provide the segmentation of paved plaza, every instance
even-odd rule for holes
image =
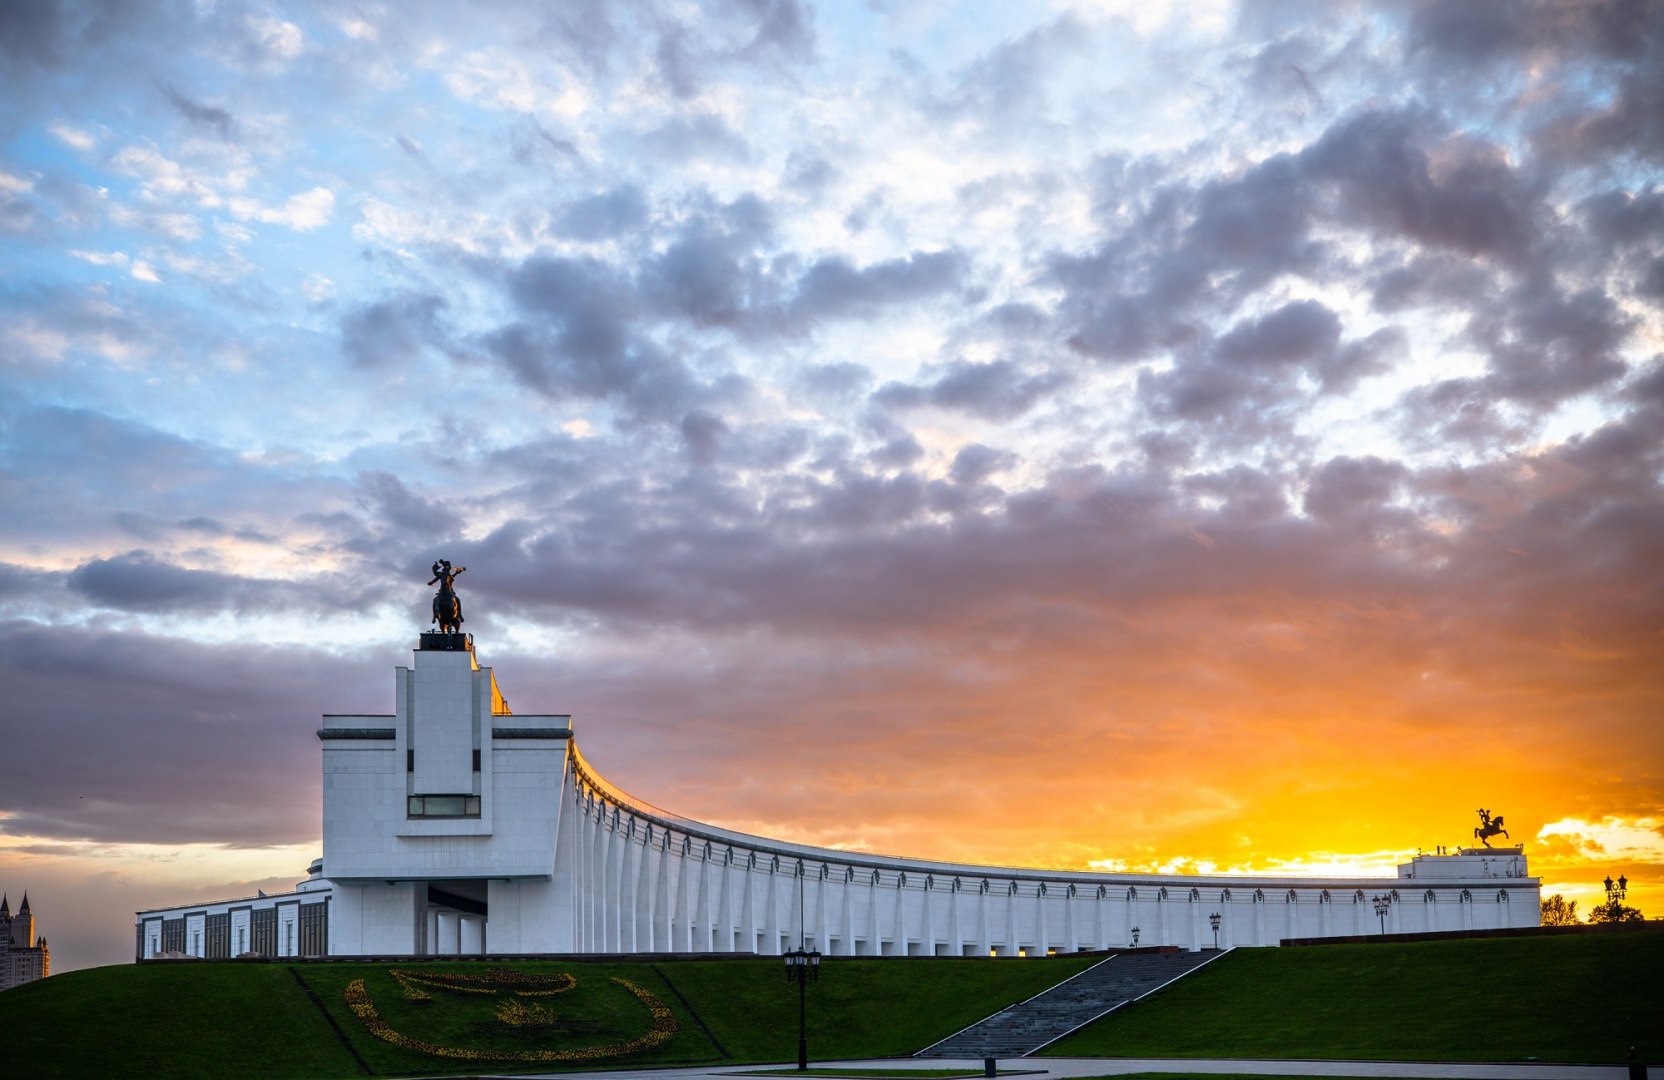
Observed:
[[[1036,1070],[1033,1080],[1062,1080],[1159,1072],[1287,1077],[1436,1078],[1440,1080],[1625,1080],[1629,1073],[1625,1065],[1441,1062],[1146,1058],[1048,1058],[1001,1061],[1001,1070]],[[715,1080],[788,1067],[779,1065],[730,1066],[586,1073],[586,1080]],[[903,1069],[939,1070],[961,1064],[980,1073],[981,1061],[898,1059],[814,1063],[810,1073],[832,1069],[885,1071]],[[548,1073],[546,1077],[565,1077],[566,1073]]]

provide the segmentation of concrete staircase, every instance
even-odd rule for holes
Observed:
[[[914,1057],[964,1059],[1006,1059],[1026,1056],[1121,1006],[1145,996],[1222,955],[1221,951],[1205,950],[1201,952],[1144,950],[1116,954],[1038,995],[995,1014],[917,1053]]]

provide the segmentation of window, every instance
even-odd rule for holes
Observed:
[[[481,798],[474,795],[415,795],[408,798],[408,817],[454,818],[471,817],[481,817]]]
[[[406,761],[407,769],[407,773],[414,773],[414,749],[412,748],[407,750],[407,757]]]
[[[476,748],[472,752],[472,769],[475,773],[481,771],[481,750]]]
[[[327,954],[327,905],[323,903],[300,904],[298,911],[298,916],[300,931],[300,943],[299,954],[303,956],[321,956]]]
[[[275,908],[255,909],[251,914],[252,952],[264,956],[273,956],[277,954],[277,914]]]
[[[207,914],[205,922],[206,957],[210,959],[227,959],[233,955],[231,948],[231,917],[229,913]]]

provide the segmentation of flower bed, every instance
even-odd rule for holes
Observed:
[[[627,1041],[577,1049],[495,1050],[436,1045],[399,1033],[382,1019],[362,979],[353,980],[346,988],[344,996],[349,1008],[373,1035],[388,1043],[427,1054],[467,1061],[533,1062],[590,1061],[623,1056],[659,1045],[677,1033],[677,1022],[671,1010],[653,994],[631,982],[615,977],[611,981],[623,986],[647,1006],[653,1020],[652,1027],[642,1035]],[[506,986],[487,988],[480,984],[498,974],[495,970],[480,976],[455,976],[457,983],[466,983],[469,992],[497,992],[511,987]],[[549,977],[523,976],[526,981],[542,978],[551,980],[572,979],[570,975]],[[540,992],[555,993],[561,991],[549,989]],[[445,988],[463,989],[460,985]]]
[[[576,985],[576,979],[569,974],[533,975],[506,968],[493,968],[482,974],[419,971],[408,969],[389,969],[389,974],[403,986],[405,999],[411,1001],[431,1001],[431,996],[422,987],[428,987],[466,993],[495,993],[507,990],[521,997],[548,996],[566,992]]]

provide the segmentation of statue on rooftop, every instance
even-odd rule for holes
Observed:
[[[454,589],[454,579],[464,571],[466,567],[453,568],[449,560],[439,560],[432,565],[433,576],[428,584],[442,583],[432,602],[433,620],[441,633],[459,633],[463,619],[460,600]]]
[[[1474,829],[1474,836],[1482,842],[1486,847],[1490,847],[1489,838],[1499,834],[1506,838],[1511,839],[1504,827],[1504,817],[1499,814],[1493,818],[1488,810],[1482,808],[1477,811],[1481,819],[1482,825]]]

